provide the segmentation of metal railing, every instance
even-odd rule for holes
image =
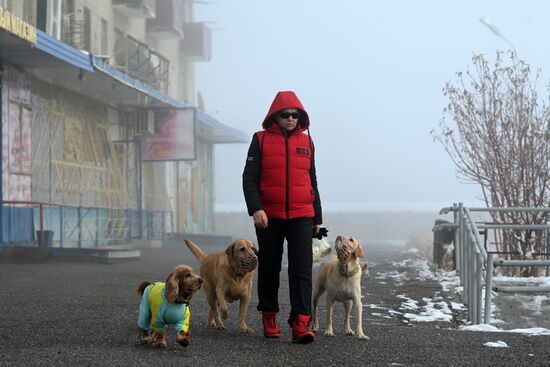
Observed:
[[[439,222],[434,227],[434,233],[440,230],[454,230],[454,247],[455,268],[459,274],[460,284],[463,288],[463,297],[464,303],[467,307],[467,319],[474,324],[480,324],[483,316],[483,323],[489,324],[490,320],[492,301],[492,291],[499,292],[530,293],[550,292],[550,287],[540,286],[518,286],[510,287],[493,285],[493,273],[496,267],[514,266],[519,267],[550,267],[550,260],[544,259],[502,259],[495,256],[521,255],[518,253],[505,253],[499,250],[498,236],[494,236],[495,240],[494,248],[488,249],[489,230],[496,232],[500,231],[511,230],[518,232],[535,230],[545,233],[545,239],[539,239],[546,244],[546,252],[548,249],[550,224],[514,223],[491,223],[473,220],[472,212],[489,213],[503,212],[508,213],[550,212],[550,208],[467,208],[460,203],[441,209],[440,214],[447,214],[451,212],[455,215],[453,222]],[[434,260],[441,253],[439,248],[442,244],[434,242]],[[546,254],[538,253],[542,255],[546,258]],[[483,242],[480,235],[484,237]]]
[[[57,247],[90,248],[129,242],[133,239],[163,239],[165,235],[174,232],[173,213],[169,211],[160,211],[136,210],[124,208],[80,207],[55,203],[31,201],[3,201],[3,216],[1,244],[16,244],[35,243],[40,247],[53,246]]]
[[[1,223],[2,227],[2,235],[0,239],[0,243],[25,242],[32,242],[34,238],[33,230],[36,228],[35,222],[38,222],[38,230],[36,233],[37,246],[42,247],[46,245],[47,241],[46,237],[52,228],[46,229],[46,224],[44,218],[45,212],[51,210],[50,208],[54,208],[59,211],[59,216],[62,217],[62,206],[56,203],[32,201],[19,201],[10,200],[1,202],[9,209],[6,217],[2,216],[4,223]],[[63,226],[61,222],[58,228],[62,239]]]
[[[117,40],[114,53],[109,59],[109,63],[114,67],[131,76],[165,93],[168,91],[170,62],[167,58],[151,49],[148,45],[130,36],[126,36]]]

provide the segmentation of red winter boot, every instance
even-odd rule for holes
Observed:
[[[314,341],[315,334],[307,328],[311,318],[312,317],[304,315],[298,315],[294,321],[292,327],[292,342],[306,344]]]
[[[280,335],[280,329],[276,317],[276,312],[270,312],[262,311],[262,319],[264,336],[268,338],[278,338]]]

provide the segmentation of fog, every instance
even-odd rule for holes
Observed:
[[[441,145],[433,140],[430,131],[439,124],[447,101],[441,92],[447,80],[456,80],[455,74],[471,65],[471,55],[481,53],[493,58],[497,50],[507,50],[513,44],[520,59],[526,60],[532,67],[542,69],[542,84],[546,85],[550,68],[549,20],[550,4],[542,1],[355,1],[289,0],[268,1],[246,0],[223,0],[211,3],[197,2],[195,19],[207,22],[212,29],[212,61],[196,64],[197,88],[204,97],[206,111],[221,122],[244,132],[250,136],[261,127],[261,123],[277,91],[294,89],[310,115],[312,136],[316,145],[316,160],[320,193],[325,210],[348,208],[363,209],[436,209],[454,202],[481,203],[479,186],[458,180],[453,164]],[[218,145],[215,150],[215,194],[218,210],[235,206],[244,208],[241,176],[249,143],[231,145]],[[480,21],[481,16],[490,19],[510,43],[494,33]]]

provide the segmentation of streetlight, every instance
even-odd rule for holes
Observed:
[[[508,43],[508,44],[511,48],[515,56],[516,55],[517,55],[515,48],[511,42],[501,33],[498,29],[489,19],[485,17],[481,17],[479,21],[483,24],[493,32],[496,36],[501,38]]]

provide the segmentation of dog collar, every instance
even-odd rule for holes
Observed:
[[[349,268],[347,263],[345,264],[341,264],[343,263],[339,262],[339,272],[342,276],[349,277],[353,276],[359,269],[361,267],[356,265],[350,272],[348,269]]]

